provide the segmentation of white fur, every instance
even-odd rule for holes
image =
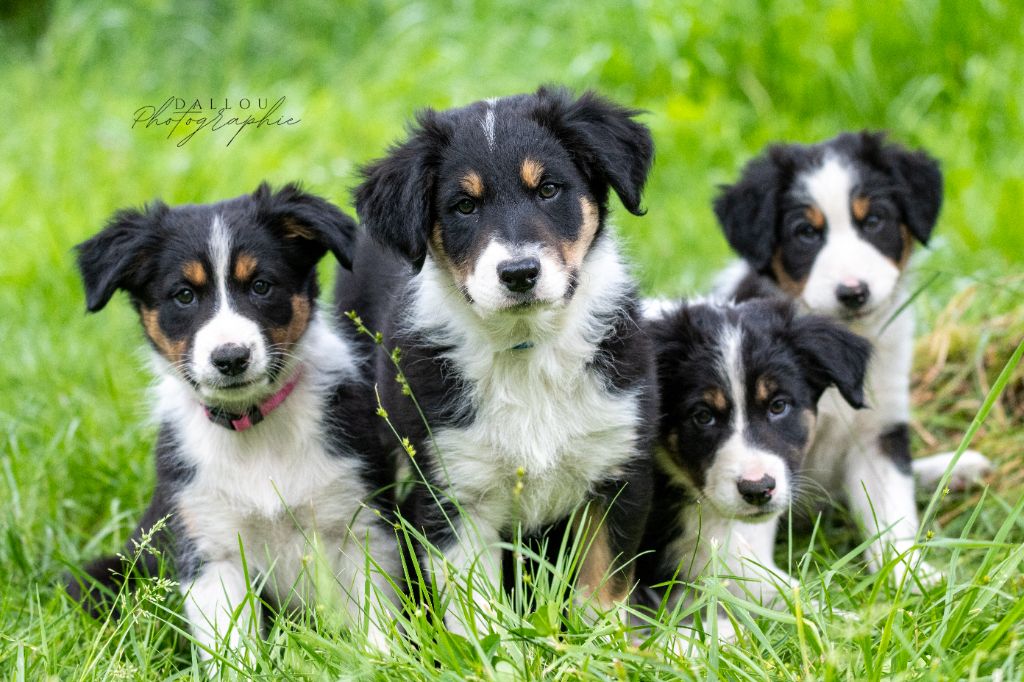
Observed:
[[[477,259],[473,270],[466,280],[466,289],[473,301],[472,307],[480,316],[485,317],[515,304],[518,298],[508,290],[499,278],[498,267],[503,261],[534,257],[540,262],[540,272],[531,294],[538,303],[556,304],[564,297],[569,285],[569,277],[563,265],[550,251],[539,244],[521,244],[514,247],[498,240],[491,241]]]
[[[918,486],[925,489],[934,488],[952,465],[952,470],[947,486],[952,491],[963,491],[980,484],[985,476],[989,475],[993,470],[992,463],[982,454],[973,450],[965,450],[955,464],[952,463],[956,452],[945,452],[913,460],[913,472],[917,480]]]
[[[631,283],[609,233],[588,252],[573,299],[533,308],[525,315],[497,313],[482,318],[464,305],[450,304],[458,295],[450,276],[428,258],[418,282],[411,321],[430,337],[453,348],[449,355],[467,379],[467,399],[476,411],[472,425],[465,428],[449,427],[435,430],[438,475],[471,518],[475,533],[458,526],[460,548],[448,557],[461,575],[482,551],[493,554],[487,544],[518,520],[528,531],[567,516],[599,482],[614,475],[615,469],[635,456],[634,440],[638,416],[635,396],[611,394],[589,366],[603,337],[609,332],[605,321]],[[527,340],[535,344],[529,349],[511,350],[516,344]]]
[[[496,144],[495,127],[495,117],[494,106],[496,102],[496,98],[491,98],[486,100],[486,109],[484,118],[481,124],[486,138],[489,150],[493,152]]]
[[[854,223],[849,204],[858,181],[857,173],[847,164],[833,156],[828,156],[820,168],[801,178],[802,186],[808,197],[822,212],[826,220],[825,241],[817,255],[803,290],[802,301],[811,311],[835,316],[844,310],[836,295],[836,289],[841,284],[852,286],[862,281],[869,287],[870,297],[858,314],[867,315],[879,308],[888,308],[901,274],[900,268],[859,235]]]
[[[266,393],[267,385],[266,374],[269,357],[266,346],[258,325],[252,320],[239,314],[232,308],[227,286],[230,275],[231,238],[219,214],[212,223],[209,250],[214,269],[214,282],[216,290],[216,304],[214,316],[196,332],[189,361],[191,373],[199,383],[199,393],[206,402],[226,402],[230,404],[251,404],[254,396]],[[223,388],[225,378],[211,361],[211,355],[216,349],[229,344],[238,345],[249,349],[251,354],[248,368],[240,375],[230,380],[246,385],[238,388]]]
[[[377,608],[364,603],[367,551],[386,573],[397,574],[398,562],[395,546],[361,502],[371,492],[360,487],[356,457],[329,455],[324,440],[324,407],[329,390],[340,381],[357,381],[351,349],[316,314],[295,352],[303,372],[291,395],[261,423],[247,431],[235,432],[210,422],[191,388],[163,361],[162,379],[157,387],[157,420],[171,428],[184,463],[195,468],[195,476],[175,494],[179,517],[199,554],[207,560],[192,585],[183,585],[190,624],[199,643],[211,649],[224,633],[228,615],[247,590],[241,575],[241,543],[251,576],[262,575],[270,592],[282,605],[297,604],[312,596],[342,609],[351,624],[360,625],[363,610]],[[373,613],[370,637],[375,646],[387,645],[378,625],[383,614]],[[244,611],[235,631],[252,628],[247,622],[253,614]],[[373,582],[387,594],[386,580],[373,570]],[[227,644],[238,645],[237,635],[230,636]]]

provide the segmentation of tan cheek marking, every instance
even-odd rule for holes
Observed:
[[[855,197],[851,203],[851,207],[853,216],[858,222],[863,221],[869,212],[870,204],[870,199],[867,197]]]
[[[806,278],[799,280],[795,280],[789,276],[782,263],[781,255],[781,251],[776,251],[772,258],[771,265],[772,271],[775,276],[779,288],[788,295],[795,298],[801,296],[806,284]]]
[[[466,193],[475,198],[479,198],[483,196],[484,190],[483,182],[481,177],[476,171],[469,171],[460,179],[460,186]]]
[[[438,262],[441,265],[451,273],[456,282],[460,285],[464,285],[469,275],[468,265],[464,264],[455,264],[445,250],[441,233],[441,223],[437,222],[434,225],[430,235],[429,242],[435,258]]]
[[[582,559],[578,580],[581,591],[585,596],[594,596],[599,607],[605,610],[625,601],[632,578],[632,570],[627,570],[612,572],[614,559],[607,529],[603,522],[605,515],[603,508],[592,504],[580,520],[575,524],[578,531],[583,534],[581,539],[585,553]]]
[[[242,282],[246,281],[252,276],[256,269],[257,265],[257,259],[250,254],[242,253],[236,259],[234,270],[234,276],[237,281]]]
[[[582,217],[582,221],[578,236],[575,240],[562,243],[561,248],[563,260],[571,267],[578,268],[581,264],[595,237],[598,227],[599,220],[597,207],[588,197],[581,197],[580,202]]]
[[[291,298],[292,312],[292,318],[288,325],[271,329],[269,333],[272,341],[277,348],[286,350],[294,346],[307,328],[311,313],[311,302],[303,296],[296,294]]]
[[[778,387],[777,383],[771,379],[766,377],[759,377],[755,384],[755,396],[758,401],[763,402],[767,402],[775,392]]]
[[[141,307],[140,314],[146,334],[152,341],[162,355],[172,363],[176,364],[184,359],[186,347],[186,340],[170,341],[158,323],[158,310]]]
[[[188,262],[183,266],[182,271],[184,278],[191,284],[196,287],[203,287],[207,282],[207,276],[206,271],[201,262],[193,260]]]
[[[905,224],[900,224],[900,231],[903,244],[903,248],[900,259],[895,264],[900,271],[905,270],[913,251],[914,243],[914,239],[909,230]]]
[[[527,158],[522,163],[520,175],[525,185],[531,189],[536,189],[539,185],[543,174],[544,168],[542,164],[532,159]]]
[[[720,389],[715,388],[705,391],[702,397],[710,405],[720,412],[724,412],[728,408],[728,403],[724,392]]]
[[[816,229],[820,230],[825,227],[825,217],[821,210],[816,206],[807,206],[805,210],[805,216],[810,224]]]

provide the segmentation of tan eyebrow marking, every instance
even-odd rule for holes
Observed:
[[[475,198],[479,198],[483,196],[484,187],[481,176],[476,171],[469,171],[460,179],[460,185],[466,193]]]
[[[851,203],[852,212],[855,219],[858,221],[864,220],[868,213],[870,206],[870,199],[864,195],[853,199]]]
[[[725,411],[728,406],[727,400],[724,393],[721,389],[715,388],[704,392],[702,396],[705,401],[706,402],[717,410],[721,412]]]
[[[755,386],[755,396],[758,401],[763,402],[767,402],[777,389],[779,385],[773,379],[762,376],[757,379]]]
[[[535,189],[538,187],[544,171],[543,165],[539,162],[529,158],[523,160],[520,174],[523,181],[530,189]]]
[[[816,229],[823,229],[825,225],[825,218],[823,212],[816,206],[807,206],[805,210],[805,216],[812,226]]]
[[[241,253],[237,258],[235,263],[234,272],[235,279],[239,281],[246,281],[252,276],[256,269],[258,261],[255,257],[247,253]]]
[[[183,275],[188,282],[197,287],[203,287],[207,282],[207,275],[204,266],[196,260],[186,262],[182,268]]]

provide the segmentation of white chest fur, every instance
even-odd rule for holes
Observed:
[[[359,509],[366,492],[361,484],[358,459],[328,452],[323,425],[323,410],[328,388],[352,371],[349,348],[316,320],[311,326],[298,352],[306,368],[289,398],[257,426],[239,433],[210,422],[188,387],[175,377],[166,374],[158,388],[158,417],[173,430],[181,461],[195,470],[191,480],[175,493],[174,507],[194,549],[205,562],[238,558],[240,541],[253,572],[266,574],[273,568],[275,585],[290,591],[310,560],[309,540],[317,536],[326,547],[337,548],[346,542],[354,520],[353,532],[369,523],[369,512]]]
[[[516,519],[529,529],[559,519],[581,503],[596,483],[609,478],[635,454],[637,395],[611,392],[591,365],[601,340],[610,332],[612,315],[631,283],[609,235],[588,254],[574,298],[563,307],[531,313],[529,317],[482,321],[474,312],[452,305],[451,283],[428,259],[416,293],[417,319],[436,321],[440,309],[445,317],[424,331],[454,348],[448,355],[467,379],[466,396],[475,416],[471,426],[446,428],[435,431],[438,481],[447,482],[457,499],[496,528],[505,528]],[[511,348],[524,340],[534,346],[520,351]]]

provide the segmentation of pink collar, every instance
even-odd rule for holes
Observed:
[[[214,423],[234,431],[245,431],[259,423],[283,403],[295,388],[302,375],[302,370],[300,366],[295,372],[292,378],[278,391],[264,402],[253,406],[241,413],[231,413],[222,408],[203,405],[204,410],[208,418]]]

